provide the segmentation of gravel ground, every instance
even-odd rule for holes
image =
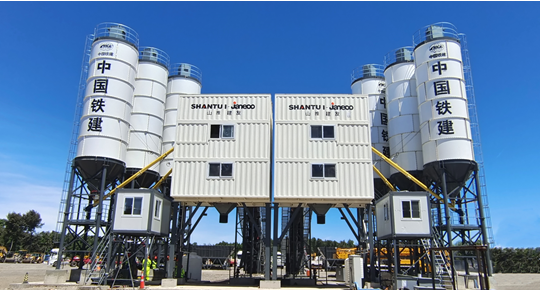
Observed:
[[[46,270],[51,270],[55,269],[51,266],[43,264],[33,264],[19,263],[15,264],[11,263],[0,263],[0,289],[4,289],[8,287],[12,283],[22,283],[24,280],[25,274],[28,273],[28,282],[43,282],[45,276]]]
[[[27,272],[28,274],[28,280],[30,283],[37,282],[43,282],[47,270],[53,270],[53,267],[43,264],[22,264],[0,263],[0,290],[5,289],[12,283],[22,283]],[[495,274],[490,279],[490,289],[501,290],[509,290],[513,289],[526,290],[540,290],[540,274]],[[201,284],[210,286],[210,283],[219,283],[211,289],[221,289],[218,285],[224,285],[218,282],[227,282],[231,274],[232,276],[232,271],[224,270],[203,270]],[[336,286],[343,283],[336,283],[331,271],[328,278],[329,284]],[[319,286],[327,282],[324,271],[318,285]],[[72,269],[68,265],[65,269]],[[245,286],[240,289],[247,289]],[[465,287],[459,287],[461,290]]]

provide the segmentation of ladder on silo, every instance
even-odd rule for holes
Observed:
[[[88,77],[89,65],[92,44],[95,38],[93,34],[89,34],[86,38],[85,46],[83,54],[83,58],[81,68],[81,72],[76,102],[76,106],[74,114],[73,124],[67,162],[63,188],[59,208],[59,212],[57,222],[56,232],[61,234],[64,220],[64,211],[66,208],[66,204],[68,192],[72,189],[69,187],[72,170],[72,161],[76,154],[79,130],[82,113],[83,102],[85,94],[87,77]]]
[[[453,289],[453,281],[452,272],[450,268],[450,264],[448,261],[444,252],[440,250],[433,250],[434,262],[433,260],[434,269],[432,269],[434,273],[436,278],[440,281],[440,286],[446,289]],[[431,260],[431,256],[428,252],[433,248],[439,248],[439,244],[436,237],[432,239],[421,239],[421,242],[429,260]]]
[[[478,165],[478,176],[480,183],[481,195],[483,203],[483,209],[487,232],[487,241],[492,248],[495,244],[492,227],[487,192],[484,167],[483,154],[477,110],[474,89],[471,65],[466,35],[461,33],[457,36],[459,36],[461,44],[465,84],[468,106],[473,143],[473,147],[475,159]]]

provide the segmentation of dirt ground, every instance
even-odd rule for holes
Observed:
[[[22,283],[27,272],[28,274],[28,283],[43,282],[47,270],[53,270],[53,267],[43,264],[22,264],[0,263],[0,290],[8,288],[9,284],[16,283]],[[540,274],[494,274],[490,281],[490,289],[501,290],[512,290],[516,289],[523,290],[540,290]],[[202,281],[210,286],[209,282],[227,281],[232,272],[227,270],[203,270],[202,275]],[[324,282],[325,277],[322,277],[320,284]],[[459,289],[465,289],[461,284]],[[65,269],[71,269],[68,265]],[[215,289],[221,289],[217,285]]]

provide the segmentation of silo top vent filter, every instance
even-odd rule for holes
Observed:
[[[412,51],[410,49],[406,48],[401,48],[395,51],[396,62],[409,62],[413,61]]]
[[[144,48],[141,52],[140,60],[144,60],[157,62],[158,57],[158,53],[156,49],[152,48]]]
[[[366,77],[372,77],[376,76],[376,69],[374,65],[370,64],[366,65],[365,65],[362,67],[363,71],[363,76]]]
[[[453,24],[445,22],[441,22],[433,24],[424,27],[417,31],[413,36],[413,43],[415,48],[423,43],[442,38],[459,40],[459,36],[457,30]]]
[[[181,64],[178,68],[178,75],[184,76],[186,77],[190,77],[191,75],[191,65],[187,64]]]
[[[413,62],[414,60],[413,49],[411,46],[405,46],[407,47],[403,47],[395,49],[387,53],[384,57],[384,64],[385,70],[392,65],[407,62]]]
[[[139,60],[144,61],[155,62],[155,63],[163,65],[164,67],[168,69],[169,68],[170,60],[168,54],[161,50],[153,47],[141,47],[139,51]]]
[[[109,34],[110,37],[117,38],[121,39],[126,40],[126,30],[120,25],[116,25],[118,26],[112,26],[108,28]]]
[[[172,64],[169,70],[169,77],[177,77],[179,76],[193,79],[202,84],[202,71],[197,67],[193,65],[185,63],[174,63],[176,64]]]
[[[355,83],[357,81],[361,79],[370,78],[377,78],[384,79],[384,77],[383,66],[378,64],[367,64],[361,66],[354,69],[351,75],[351,83]]]
[[[430,40],[438,38],[444,37],[444,31],[443,27],[438,26],[434,25],[430,25],[426,30],[425,32],[426,34],[426,40]]]
[[[139,39],[138,34],[134,30],[129,27],[122,24],[106,22],[104,23],[100,23],[96,28],[94,34],[94,41],[101,39],[115,39],[123,41],[128,43],[138,48],[139,43]]]

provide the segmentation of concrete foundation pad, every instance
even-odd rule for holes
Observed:
[[[47,270],[45,275],[44,284],[57,284],[66,283],[70,276],[69,275],[69,271],[67,270]]]
[[[280,289],[281,287],[281,281],[275,280],[261,280],[260,283],[259,288],[262,289]]]
[[[161,286],[164,287],[175,287],[179,284],[177,284],[177,279],[175,278],[166,278],[161,280]]]

